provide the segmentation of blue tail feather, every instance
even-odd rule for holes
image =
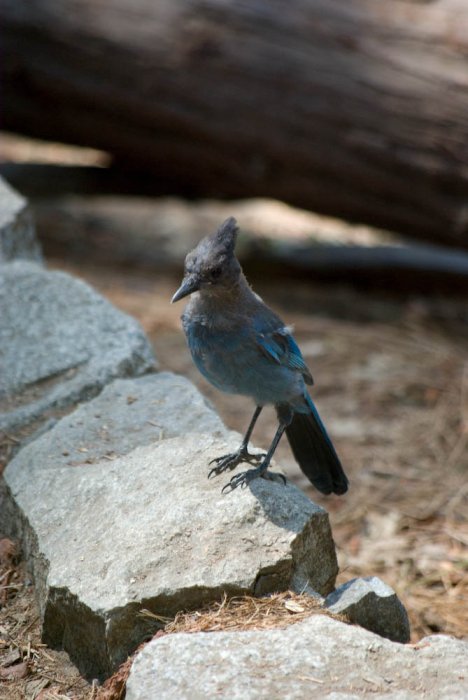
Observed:
[[[309,412],[295,412],[292,420],[285,430],[294,455],[301,469],[315,487],[324,494],[336,493],[343,494],[348,490],[348,481],[330,438],[311,398],[307,393],[305,398]]]

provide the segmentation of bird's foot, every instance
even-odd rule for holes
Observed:
[[[227,484],[222,488],[222,493],[230,493],[238,487],[244,488],[255,479],[260,477],[272,481],[280,481],[286,486],[286,479],[283,474],[270,472],[270,471],[262,465],[259,467],[242,472],[233,476]]]
[[[227,470],[232,470],[241,463],[257,464],[259,462],[266,456],[264,453],[260,454],[255,454],[249,453],[247,448],[240,447],[238,451],[234,453],[221,456],[210,461],[210,465],[214,463],[217,464],[210,471],[207,478],[211,478],[220,474]]]

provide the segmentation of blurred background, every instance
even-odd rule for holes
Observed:
[[[240,223],[239,257],[255,290],[291,325],[315,379],[313,394],[351,480],[346,497],[321,497],[300,474],[285,440],[275,458],[291,479],[329,511],[340,560],[340,583],[356,576],[378,575],[395,588],[410,613],[413,641],[433,632],[468,635],[468,483],[468,5],[465,0],[346,0],[237,1],[221,0],[60,0],[0,0],[1,50],[0,174],[30,200],[48,266],[82,276],[120,308],[137,317],[153,342],[161,368],[186,374],[213,403],[228,426],[243,433],[252,414],[249,400],[217,393],[194,369],[180,326],[181,304],[171,306],[170,298],[179,285],[185,253],[230,214]],[[265,413],[255,433],[255,444],[268,447],[276,426],[274,412]]]

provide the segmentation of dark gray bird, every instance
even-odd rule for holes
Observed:
[[[273,478],[268,468],[276,448],[285,430],[295,458],[301,469],[315,487],[324,494],[347,492],[348,481],[335,450],[305,385],[313,385],[313,379],[289,328],[283,322],[251,289],[235,256],[234,250],[238,229],[236,221],[232,216],[224,222],[215,234],[205,238],[186,256],[184,277],[180,287],[173,297],[172,303],[192,294],[182,316],[183,326],[194,362],[202,374],[221,391],[249,396],[254,400],[256,408],[248,429],[237,452],[217,458],[208,476],[217,475],[244,462],[256,465],[255,468],[234,475],[223,490],[232,490],[240,485],[245,486],[255,477]],[[279,425],[268,452],[262,455],[254,455],[248,452],[248,443],[263,406],[274,404],[278,417]]]

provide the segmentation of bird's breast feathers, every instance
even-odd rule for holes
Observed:
[[[200,372],[215,386],[222,391],[252,396],[258,404],[277,403],[282,396],[284,401],[288,396],[292,397],[303,393],[303,374],[309,376],[307,368],[294,341],[286,328],[274,333],[260,333],[250,324],[230,324],[229,331],[223,323],[220,328],[202,318],[198,323],[192,319],[184,327],[192,357]]]

